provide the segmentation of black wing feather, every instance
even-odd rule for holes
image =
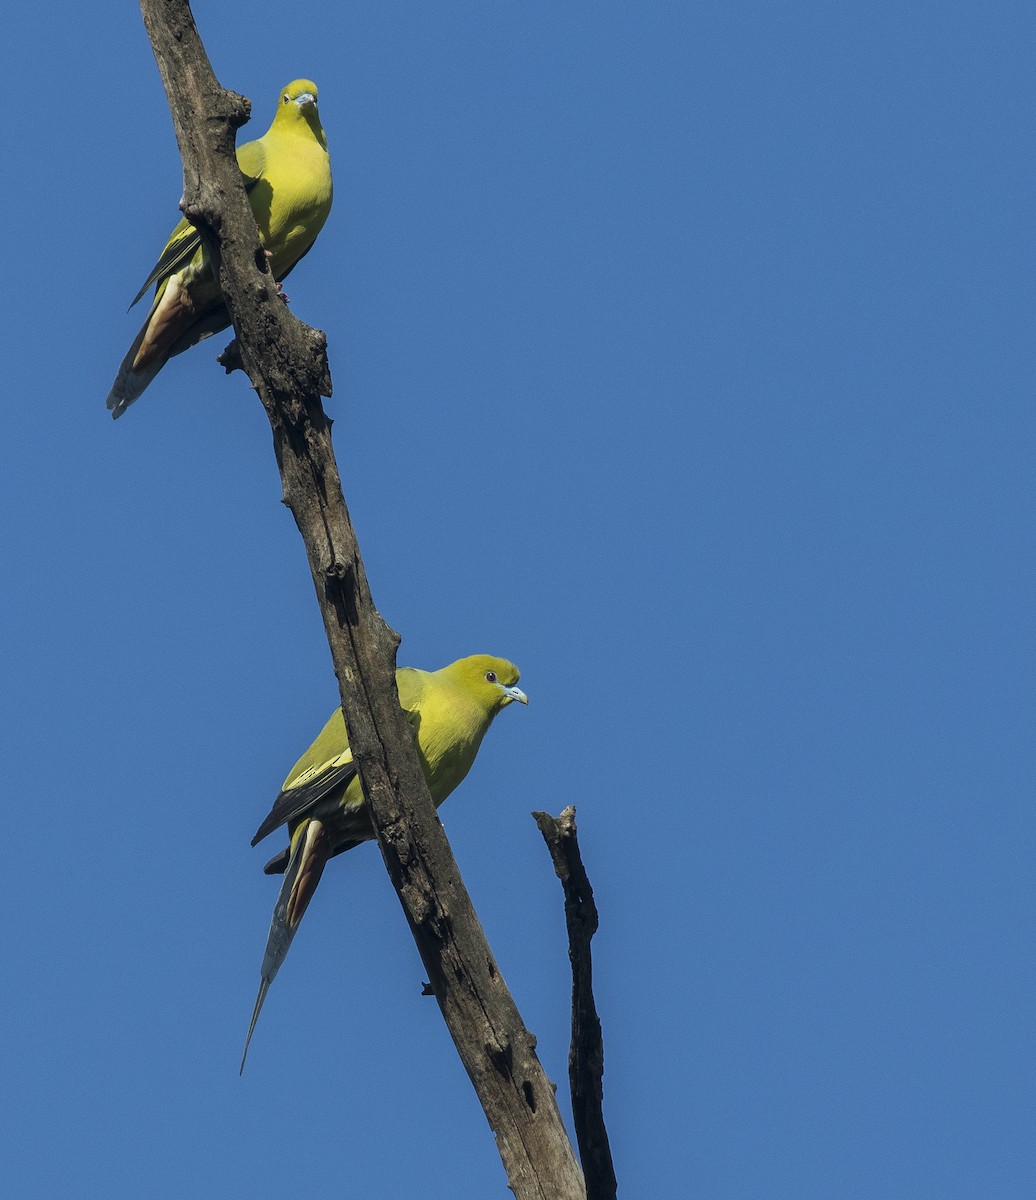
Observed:
[[[187,265],[201,245],[201,239],[195,227],[186,222],[187,227],[179,237],[172,237],[146,280],[134,298],[129,307],[135,306],[145,294],[150,287]],[[247,193],[251,191],[261,176],[248,176],[242,172],[243,182]]]
[[[300,786],[282,790],[276,799],[270,812],[258,829],[251,842],[252,847],[279,827],[304,815],[320,800],[337,790],[343,790],[357,774],[354,763],[347,763],[329,770]]]

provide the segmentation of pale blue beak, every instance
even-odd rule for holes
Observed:
[[[515,701],[527,705],[528,703],[528,697],[521,689],[515,686],[501,688],[510,701]]]

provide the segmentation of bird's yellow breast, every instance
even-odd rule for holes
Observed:
[[[266,148],[266,161],[262,176],[251,191],[250,200],[264,248],[270,253],[270,269],[275,278],[280,279],[312,245],[326,221],[332,203],[332,182],[329,158],[325,149],[312,137],[286,135]]]
[[[438,806],[463,780],[473,763],[488,725],[485,712],[460,693],[441,697],[438,703],[422,704],[418,732],[418,745],[426,778],[433,801]]]

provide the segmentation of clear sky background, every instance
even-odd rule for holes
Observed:
[[[337,454],[379,609],[404,637],[399,662],[432,668],[480,650],[514,658],[532,704],[504,712],[442,816],[490,941],[567,1110],[568,969],[560,889],[529,811],[573,804],[602,917],[594,967],[606,1042],[606,1111],[623,1198],[1026,1198],[1036,1195],[1033,736],[1033,10],[1029,4],[401,2],[296,5],[198,1],[194,10],[220,81],[253,99],[249,138],[266,131],[280,87],[298,75],[316,79],[335,172],[336,202],[318,246],[287,282],[295,313],[329,334]],[[172,362],[117,425],[103,399],[144,311],[125,312],[176,219],[182,174],[159,76],[134,5],[63,15],[25,4],[7,13],[8,97],[3,106],[6,426],[1,484],[7,913],[1,995],[0,1191],[18,1199],[310,1196],[472,1200],[508,1195],[492,1138],[448,1039],[377,851],[369,845],[333,863],[268,999],[243,1080],[236,1074],[277,885],[248,842],[289,768],[336,703],[336,686],[299,538],[280,496],[266,418],[243,376],[220,372],[221,337]]]

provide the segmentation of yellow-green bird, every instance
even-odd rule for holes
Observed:
[[[292,768],[271,810],[252,840],[253,846],[283,824],[288,826],[290,846],[265,866],[266,873],[285,873],[274,910],[261,971],[261,981],[242,1056],[241,1072],[264,1000],[329,859],[374,837],[351,751],[341,709],[336,709],[313,744]],[[434,804],[439,806],[467,775],[485,734],[497,713],[512,702],[528,703],[525,693],[516,686],[520,672],[510,661],[486,655],[474,655],[459,660],[435,672],[403,667],[395,672],[400,701],[415,731],[423,770]]]
[[[311,248],[328,215],[332,201],[332,180],[326,139],[317,110],[317,88],[310,80],[296,80],[281,91],[275,117],[265,136],[238,147],[237,158],[262,244],[269,257],[271,274],[279,283]],[[168,359],[229,326],[230,320],[198,231],[184,217],[174,229],[158,261],[130,306],[134,306],[154,283],[156,292],[148,316],[124,359],[107,398],[107,407],[117,419],[143,392]]]

